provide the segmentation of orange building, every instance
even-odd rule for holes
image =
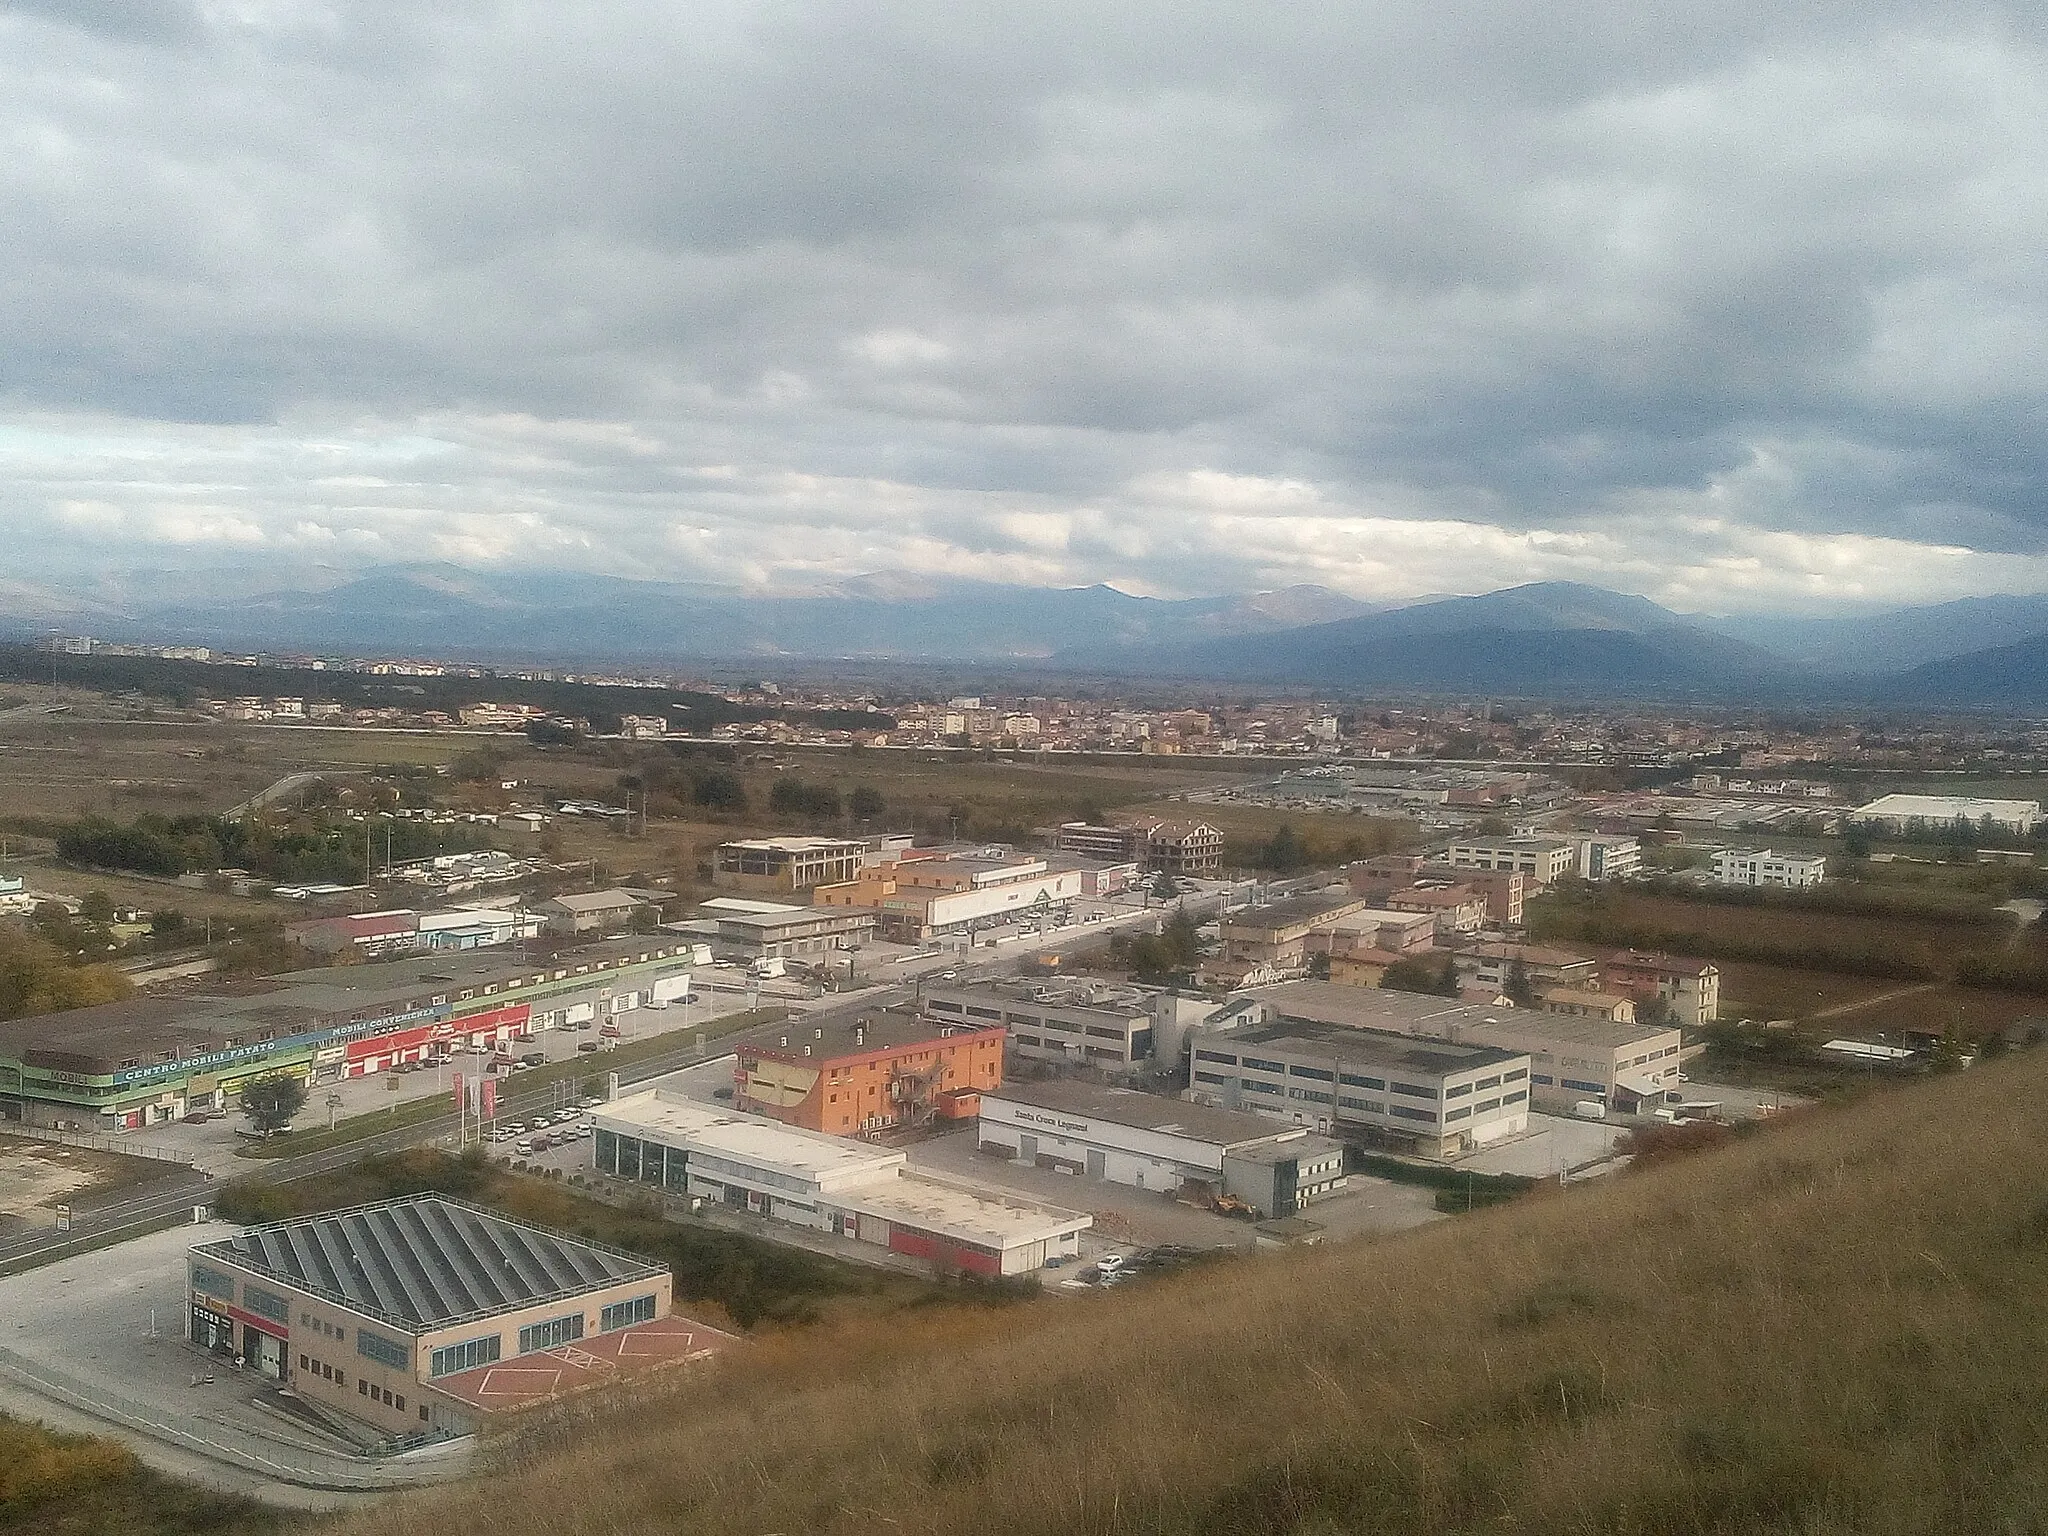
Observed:
[[[978,1113],[980,1092],[1001,1087],[1006,1029],[1000,1025],[951,1024],[906,1013],[869,1013],[797,1020],[770,1045],[741,1045],[736,1052],[734,1108],[814,1131],[848,1136],[895,1128],[927,1125],[936,1120],[972,1120]]]

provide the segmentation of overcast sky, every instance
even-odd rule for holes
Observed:
[[[95,566],[348,565],[445,558],[787,588],[877,569],[1184,595],[1317,582],[1369,599],[1577,578],[1703,611],[2047,590],[2048,81],[2037,5],[1718,0],[1677,9],[1606,1],[1317,5],[559,3],[0,0],[0,543],[18,579],[76,580]]]

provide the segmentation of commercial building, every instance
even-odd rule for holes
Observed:
[[[1445,860],[1456,869],[1504,870],[1522,873],[1530,885],[1540,887],[1575,873],[1579,853],[1570,841],[1542,837],[1464,838],[1450,843]]]
[[[1354,1132],[1373,1142],[1404,1147],[1429,1158],[1448,1158],[1527,1130],[1529,1061],[1523,1054],[1483,1045],[1414,1038],[1377,1030],[1282,1019],[1267,1024],[1197,1030],[1193,1038],[1190,1097],[1197,1103],[1287,1118],[1322,1132]],[[1333,985],[1332,990],[1365,998],[1382,994]]]
[[[1208,1107],[1185,1099],[1067,1081],[1009,1085],[996,1094],[983,1094],[978,1130],[980,1150],[1039,1166],[1154,1191],[1177,1192],[1192,1184],[1246,1201],[1261,1218],[1288,1215],[1346,1188],[1343,1144],[1296,1126],[1279,1127],[1272,1119]]]
[[[1311,936],[1367,909],[1363,897],[1301,896],[1257,907],[1242,908],[1225,913],[1218,923],[1222,960],[1227,964],[1272,966],[1276,971],[1299,970],[1306,962]]]
[[[650,1002],[657,986],[686,989],[695,946],[664,939],[644,938],[602,942],[535,960],[504,951],[438,955],[232,981],[210,978],[191,994],[140,998],[0,1022],[0,1120],[115,1132],[179,1119],[194,1109],[226,1109],[248,1081],[278,1072],[316,1081],[369,1074],[464,1049],[487,1050],[540,1030],[628,1012]]]
[[[1801,888],[1820,884],[1826,878],[1825,856],[1781,853],[1766,848],[1758,850],[1721,849],[1714,856],[1714,873],[1717,884]]]
[[[1531,1102],[1536,1109],[1567,1111],[1580,1102],[1596,1099],[1609,1109],[1628,1112],[1659,1103],[1676,1084],[1682,1036],[1677,1028],[1611,1021],[1594,1010],[1581,1018],[1529,1008],[1476,1005],[1305,981],[1262,990],[1257,994],[1270,1027],[1338,1027],[1371,1033],[1390,1031],[1435,1042],[1481,1045],[1527,1058]]]
[[[1602,984],[1606,989],[1628,993],[1636,1000],[1640,1014],[1648,1003],[1660,1003],[1673,1024],[1694,1029],[1719,1019],[1719,970],[1712,962],[1697,958],[1625,949],[1607,955],[1602,963]]]
[[[891,940],[912,942],[1019,922],[1051,922],[1082,896],[1083,880],[1078,868],[1053,868],[1041,857],[992,846],[933,858],[903,859],[865,871],[853,881],[816,888],[812,899],[818,907],[859,908],[873,912],[879,932]]]
[[[843,1137],[973,1118],[980,1093],[1002,1086],[1005,1028],[995,1023],[944,1022],[909,1011],[841,1010],[804,1017],[768,1044],[743,1044],[736,1050],[734,1107],[794,1126]]]
[[[1640,844],[1634,836],[1576,835],[1571,839],[1576,851],[1576,873],[1580,878],[1592,881],[1616,880],[1633,878],[1641,873]]]
[[[867,847],[860,841],[820,837],[790,836],[727,842],[714,849],[712,881],[718,887],[769,895],[793,893],[857,878],[868,862]]]
[[[260,1376],[287,1383],[307,1401],[397,1436],[468,1433],[489,1406],[524,1402],[557,1384],[559,1356],[601,1348],[600,1340],[631,1333],[635,1347],[606,1351],[620,1366],[692,1358],[730,1341],[700,1324],[678,1330],[667,1322],[673,1285],[667,1267],[643,1257],[540,1228],[441,1195],[420,1195],[249,1228],[228,1239],[199,1244],[188,1252],[186,1334],[196,1345],[237,1357]],[[533,1366],[519,1390],[488,1376]]]
[[[650,907],[645,899],[628,891],[613,889],[597,892],[564,894],[540,903],[534,908],[545,920],[548,933],[570,935],[617,932],[630,926],[638,913]]]
[[[877,925],[876,915],[867,909],[802,906],[722,896],[700,904],[694,921],[677,926],[677,930],[702,936],[742,959],[795,959],[821,961],[836,952],[859,949],[871,938]]]
[[[967,1183],[909,1170],[904,1153],[780,1124],[764,1117],[716,1109],[657,1085],[604,1106],[594,1113],[593,1160],[598,1173],[644,1184],[674,1197],[701,1200],[927,1261],[940,1269],[992,1276],[1028,1273],[1052,1258],[1078,1254],[1079,1234],[1093,1224],[1088,1215]]]
[[[1007,1030],[1010,1049],[1022,1059],[1057,1062],[1109,1071],[1127,1070],[1154,1055],[1159,991],[1080,978],[1058,978],[1047,980],[1006,980],[968,985],[927,987],[922,1006],[934,1019],[976,1026],[1001,1026]]]
[[[2031,834],[2042,820],[2041,805],[2035,801],[1907,794],[1888,794],[1849,813],[1851,824],[1874,824],[1899,834],[1939,832],[1966,822],[1974,829],[1986,828],[2019,835]]]

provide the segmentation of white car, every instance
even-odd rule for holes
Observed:
[[[1106,1254],[1096,1261],[1096,1266],[1105,1278],[1117,1273],[1123,1269],[1125,1262],[1124,1256],[1117,1254]]]

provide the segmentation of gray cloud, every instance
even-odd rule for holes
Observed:
[[[0,13],[0,220],[0,533],[51,570],[108,559],[363,564],[425,555],[772,583],[885,567],[1178,592],[1315,580],[1374,596],[1576,575],[1698,607],[2045,585],[2041,350],[2048,337],[2048,70],[2018,5],[1730,4],[1684,15],[1588,6],[1013,7],[998,17],[940,4],[199,4],[125,7],[41,0]]]

